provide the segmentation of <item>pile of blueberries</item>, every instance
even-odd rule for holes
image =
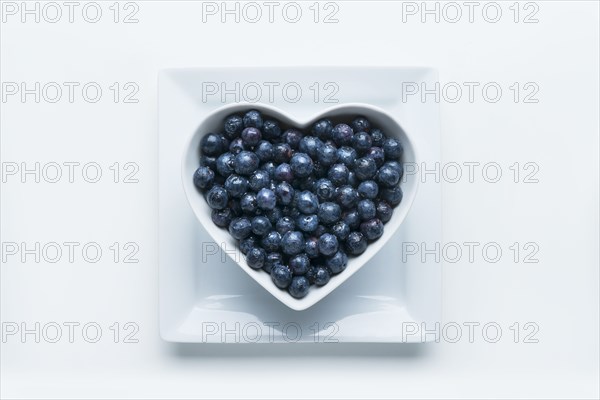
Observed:
[[[388,137],[362,116],[355,117],[350,124],[341,123],[334,125],[330,119],[320,119],[307,133],[294,128],[284,129],[278,121],[268,118],[254,109],[243,114],[226,117],[222,133],[207,133],[200,142],[201,162],[193,177],[194,184],[201,191],[212,210],[212,222],[225,229],[237,240],[249,266],[257,270],[262,269],[271,275],[274,284],[296,298],[303,298],[308,292],[311,284],[322,286],[327,284],[332,276],[340,273],[346,268],[348,257],[362,255],[369,243],[383,236],[384,224],[391,219],[393,210],[402,200],[400,181],[403,174],[402,157],[403,149],[398,140]]]

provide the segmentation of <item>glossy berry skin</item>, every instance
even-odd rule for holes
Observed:
[[[345,222],[341,221],[339,221],[332,226],[331,231],[338,239],[338,241],[342,241],[346,239],[350,233],[351,232],[350,228]]]
[[[230,140],[236,138],[240,134],[243,129],[243,120],[241,116],[237,115],[231,115],[225,119],[224,130],[227,136]]]
[[[275,265],[282,265],[283,259],[282,260],[282,255],[279,253],[275,253],[271,252],[273,253],[267,253],[267,254],[263,268],[267,273],[270,273]]]
[[[277,197],[277,202],[282,205],[288,205],[292,204],[294,196],[295,191],[292,186],[292,185],[287,182],[281,182],[276,186],[275,193]]]
[[[256,197],[257,199],[257,204],[260,209],[265,210],[271,210],[275,208],[276,204],[276,196],[273,191],[269,189],[263,188],[258,192]]]
[[[351,167],[355,164],[354,163],[358,156],[356,150],[351,147],[345,146],[341,147],[337,150],[338,159],[337,161],[347,166],[347,167]]]
[[[241,136],[243,142],[246,147],[251,147],[255,146],[261,141],[262,137],[261,131],[258,129],[253,127],[249,127],[247,128],[246,128],[242,131]]]
[[[226,207],[229,199],[227,192],[225,188],[221,186],[215,185],[207,192],[206,198],[208,205],[213,209],[222,209]]]
[[[383,149],[387,160],[398,160],[402,157],[403,149],[399,141],[393,138],[387,138],[383,145]]]
[[[260,167],[263,170],[268,174],[270,180],[273,179],[276,167],[276,165],[274,162],[270,161],[262,164]]]
[[[282,237],[281,243],[281,247],[283,252],[288,255],[293,255],[298,254],[304,251],[305,242],[304,237],[302,233],[298,231],[294,231],[288,232]]]
[[[240,239],[239,247],[242,253],[245,255],[253,248],[257,246],[258,242],[257,238],[255,236],[251,235],[246,238],[241,240]]]
[[[359,226],[361,221],[360,216],[357,210],[355,209],[353,210],[347,211],[342,214],[342,221],[348,225],[351,229],[352,230],[356,230]]]
[[[328,179],[336,185],[338,186],[346,184],[348,180],[349,171],[345,164],[334,164],[329,170],[328,175]]]
[[[249,266],[254,269],[261,269],[265,265],[266,257],[266,253],[264,249],[255,247],[246,253],[246,261]]]
[[[360,226],[360,230],[363,235],[368,239],[366,240],[372,241],[376,240],[382,236],[384,232],[384,227],[382,221],[376,218],[363,222]]]
[[[389,188],[396,186],[400,182],[400,175],[397,170],[388,165],[384,164],[378,171],[377,180],[381,186]]]
[[[348,185],[340,186],[336,191],[336,195],[337,203],[343,207],[347,209],[352,208],[356,205],[360,198],[358,192],[352,187]]]
[[[333,274],[337,274],[341,272],[345,269],[347,265],[348,259],[347,254],[342,251],[337,251],[334,255],[326,260],[326,266]]]
[[[281,235],[276,231],[270,231],[261,241],[262,247],[268,252],[277,252],[281,244]]]
[[[317,267],[314,273],[314,284],[318,286],[323,286],[327,284],[330,280],[331,275],[328,269],[323,267]]]
[[[241,240],[246,238],[251,235],[252,230],[251,223],[249,219],[243,217],[241,218],[237,218],[233,219],[229,226],[229,233],[236,239]]]
[[[315,237],[311,237],[305,240],[305,252],[309,258],[315,258],[319,256],[318,239]]]
[[[377,208],[376,216],[384,223],[388,223],[391,218],[393,214],[393,208],[386,202],[382,200],[381,200],[376,203],[376,210]]]
[[[264,216],[257,216],[252,219],[252,231],[255,235],[262,236],[266,235],[272,229],[272,225],[268,218]]]
[[[266,139],[275,139],[280,137],[281,133],[281,129],[278,122],[277,122],[273,120],[265,120],[263,124],[262,132],[263,132]]]
[[[284,216],[284,215],[281,208],[280,207],[276,207],[271,210],[265,210],[264,215],[269,219],[272,224],[276,224],[277,221]]]
[[[335,163],[338,159],[338,152],[336,147],[329,143],[327,143],[320,146],[317,151],[317,158],[318,162],[325,166],[329,166]]]
[[[254,171],[258,169],[259,164],[259,160],[258,156],[254,153],[249,151],[243,151],[236,155],[234,165],[235,172],[241,175],[251,175]]]
[[[240,152],[245,150],[246,148],[243,141],[241,137],[237,137],[239,138],[233,139],[230,143],[229,148],[229,152],[230,152],[235,155],[239,154]]]
[[[216,171],[216,162],[217,158],[215,157],[208,156],[204,155],[202,155],[200,159],[200,166],[204,166],[209,168],[214,171]]]
[[[299,144],[302,139],[303,135],[299,130],[295,129],[289,129],[284,132],[282,137],[285,143],[289,145],[293,150],[298,149]]]
[[[324,234],[328,232],[328,230],[325,226],[321,225],[319,225],[316,230],[312,233],[315,237],[319,238],[320,237]]]
[[[249,215],[254,215],[257,209],[257,204],[256,195],[253,193],[248,192],[248,193],[243,194],[241,198],[240,199],[240,207],[243,212]]]
[[[364,199],[359,202],[357,206],[357,210],[361,220],[366,221],[376,217],[376,209],[375,205],[373,201],[368,199]]]
[[[213,186],[215,174],[209,167],[204,166],[200,166],[194,174],[193,179],[194,185],[201,190],[208,189]]]
[[[271,276],[272,280],[277,287],[281,289],[284,289],[288,287],[292,281],[292,274],[291,270],[287,267],[281,264],[277,264],[272,267],[271,272]]]
[[[302,276],[294,276],[288,288],[288,291],[291,296],[295,298],[303,298],[309,293],[310,283],[306,277]]]
[[[295,153],[291,158],[290,162],[290,166],[294,177],[305,178],[309,176],[313,171],[314,166],[312,160],[307,153]]]
[[[366,249],[368,245],[367,240],[362,233],[356,232],[351,232],[346,240],[345,244],[345,248],[349,254],[357,256],[363,253]]]
[[[238,198],[242,196],[248,189],[249,183],[247,179],[241,176],[235,174],[231,174],[226,180],[224,186],[227,191],[229,196]]]
[[[288,232],[293,231],[295,228],[295,223],[293,219],[287,216],[284,216],[277,221],[276,225],[276,229],[279,234],[283,236],[284,235]]]
[[[314,284],[317,270],[320,266],[311,265],[305,275],[310,284]]]
[[[364,132],[359,132],[354,135],[352,140],[352,144],[355,149],[361,154],[366,153],[370,149],[372,145],[372,141],[371,137],[368,133]]]
[[[251,190],[257,192],[263,188],[267,188],[270,183],[270,179],[269,175],[265,170],[259,169],[254,172],[250,177],[249,182],[249,186]]]
[[[212,133],[210,133],[206,135],[201,139],[200,147],[202,154],[209,156],[216,156],[222,153],[222,145],[223,143],[219,135]]]
[[[378,147],[382,148],[384,144],[386,138],[383,132],[379,129],[375,128],[370,131],[370,133],[372,140],[372,145]]]
[[[378,169],[379,168],[384,164],[385,160],[385,155],[383,149],[379,147],[372,147],[366,152],[366,157],[372,158],[375,162]]]
[[[313,159],[317,159],[318,154],[318,150],[323,146],[323,142],[319,138],[312,136],[306,136],[301,139],[299,144],[298,149],[301,153],[305,153],[309,155]]]
[[[319,205],[318,210],[318,217],[320,222],[324,224],[329,225],[333,224],[338,221],[341,217],[341,208],[338,204],[331,202],[326,202]]]
[[[361,116],[359,116],[352,121],[351,125],[354,131],[357,132],[369,132],[371,126],[369,122],[365,117]]]
[[[307,214],[313,214],[317,212],[319,205],[319,203],[316,195],[309,191],[303,191],[298,194],[295,202],[297,207],[302,213]]]
[[[396,205],[400,204],[401,201],[403,196],[403,192],[399,186],[392,188],[387,188],[383,190],[382,191],[381,198],[386,201],[386,202],[392,206],[396,206]]]
[[[302,214],[297,217],[296,224],[301,231],[306,232],[313,232],[317,229],[319,222],[317,215],[308,215]]]
[[[261,140],[258,144],[255,149],[255,153],[258,157],[261,163],[262,162],[263,163],[267,161],[271,161],[273,158],[274,151],[273,150],[273,145],[269,142],[265,140]]]
[[[319,201],[324,202],[331,200],[335,197],[336,193],[336,188],[334,184],[330,180],[326,179],[319,179],[314,186],[314,191]]]
[[[403,166],[400,162],[396,161],[388,161],[384,163],[384,166],[386,166],[391,168],[395,170],[399,175],[401,178],[403,175]]]
[[[334,254],[338,251],[339,244],[337,238],[333,235],[328,233],[324,233],[319,239],[319,252],[326,256],[330,256]]]
[[[255,110],[251,110],[246,113],[243,118],[243,123],[245,128],[251,127],[259,129],[262,129],[263,125],[263,120],[261,115],[260,112],[259,112]]]
[[[290,258],[289,262],[289,266],[292,271],[293,275],[305,275],[308,270],[310,266],[310,262],[309,258],[306,254],[302,253]]]
[[[356,160],[354,167],[354,171],[358,179],[362,181],[372,179],[376,175],[377,171],[377,167],[375,161],[371,158],[367,157],[363,157]]]
[[[278,181],[292,182],[294,175],[293,173],[290,165],[286,163],[282,163],[277,166],[275,170],[274,177],[275,180]]]
[[[373,200],[378,196],[379,188],[376,182],[372,180],[368,180],[360,183],[358,187],[357,191],[361,198],[364,198]]]
[[[226,178],[234,172],[235,156],[234,154],[228,152],[221,155],[217,158],[216,163],[216,168],[218,173],[222,176]]]
[[[293,151],[289,144],[285,143],[278,143],[273,145],[273,159],[276,164],[283,163],[287,163],[290,159],[292,155]]]
[[[332,134],[333,126],[332,122],[328,119],[322,119],[314,124],[312,128],[312,133],[316,136],[322,140],[328,140],[332,138]]]
[[[220,210],[213,209],[211,213],[211,218],[214,224],[222,228],[227,228],[231,222],[234,216],[232,210],[228,208],[225,208]]]
[[[351,145],[354,134],[353,130],[349,125],[345,124],[338,124],[333,128],[332,133],[332,137],[334,142],[339,146]]]
[[[348,185],[349,185],[354,188],[357,188],[360,182],[356,176],[355,172],[354,171],[350,171],[348,177]]]

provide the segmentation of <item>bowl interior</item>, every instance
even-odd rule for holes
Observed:
[[[350,120],[359,114],[368,118],[372,125],[383,130],[386,135],[398,139],[404,148],[402,163],[417,163],[414,144],[395,119],[379,108],[365,104],[352,103],[335,106],[325,110],[308,120],[297,120],[284,112],[268,105],[254,104],[237,104],[224,106],[216,110],[205,118],[191,135],[190,139],[184,150],[182,165],[182,180],[187,199],[201,225],[222,249],[245,271],[266,290],[283,303],[294,310],[304,310],[315,304],[333,291],[365,264],[396,232],[410,209],[418,188],[418,180],[415,174],[403,177],[401,183],[403,194],[402,202],[394,208],[392,219],[384,225],[384,234],[377,241],[370,243],[365,252],[357,257],[350,257],[346,269],[341,273],[332,277],[329,283],[322,287],[312,286],[307,296],[301,299],[292,298],[286,291],[278,289],[272,282],[269,274],[261,270],[254,270],[247,265],[235,239],[227,231],[214,225],[211,219],[211,210],[200,191],[194,186],[192,177],[200,162],[199,144],[204,135],[211,132],[220,133],[225,118],[234,113],[241,113],[250,109],[255,109],[270,117],[279,121],[283,129],[293,127],[304,129],[323,117],[329,118],[335,123]]]

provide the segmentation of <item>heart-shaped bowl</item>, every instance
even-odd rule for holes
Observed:
[[[347,123],[357,116],[365,116],[373,126],[380,128],[388,136],[398,139],[404,148],[402,163],[417,163],[417,157],[413,143],[395,119],[379,108],[367,104],[349,103],[329,108],[308,120],[300,121],[288,114],[274,107],[255,103],[245,103],[228,105],[218,108],[204,119],[193,133],[184,150],[182,162],[182,176],[183,186],[189,203],[201,225],[228,256],[253,279],[276,298],[290,308],[299,311],[309,308],[325,297],[348,279],[371,259],[386,243],[398,229],[408,213],[417,192],[418,180],[415,174],[402,177],[401,184],[403,198],[400,204],[395,207],[391,220],[384,225],[384,233],[379,239],[369,244],[365,252],[357,257],[349,257],[346,269],[339,274],[332,277],[327,285],[320,287],[313,285],[306,296],[300,299],[293,298],[286,290],[282,290],[275,286],[269,274],[262,270],[254,270],[247,265],[245,259],[235,240],[227,230],[214,225],[211,218],[211,210],[203,196],[193,183],[193,176],[200,163],[200,143],[203,136],[212,132],[221,134],[225,117],[235,113],[243,113],[251,109],[257,110],[270,118],[278,120],[283,130],[294,127],[304,131],[321,118],[330,118],[334,124],[342,122]],[[390,266],[400,261],[390,260]]]

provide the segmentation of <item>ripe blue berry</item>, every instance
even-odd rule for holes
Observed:
[[[356,150],[351,147],[345,146],[341,147],[337,150],[338,160],[338,162],[342,163],[348,167],[353,167],[354,163],[358,156]]]
[[[200,189],[209,189],[213,184],[215,175],[213,171],[208,167],[204,166],[200,166],[195,172],[193,177],[193,181],[196,187]]]
[[[301,231],[306,232],[312,232],[316,230],[318,226],[319,222],[317,215],[311,214],[313,215],[306,215],[302,214],[297,217],[296,224]]]
[[[372,141],[371,137],[368,133],[364,132],[358,132],[353,136],[352,143],[354,148],[361,154],[366,152],[370,149],[372,145]]]
[[[272,270],[274,266],[278,265],[282,265],[283,259],[281,254],[272,252],[273,253],[267,253],[267,254],[263,268],[267,273],[271,273]]]
[[[382,200],[381,200],[376,203],[377,215],[376,215],[383,223],[387,223],[391,219],[393,212],[393,208],[386,202]]]
[[[347,239],[346,238],[345,247],[349,254],[357,256],[363,253],[366,249],[368,245],[367,241],[363,234],[359,232],[351,232]]]
[[[379,188],[376,182],[372,180],[368,180],[360,183],[357,190],[359,195],[363,198],[369,199],[373,200],[378,196]]]
[[[264,249],[255,247],[248,251],[246,255],[246,259],[248,266],[254,269],[261,269],[265,265],[266,257],[266,253]]]
[[[264,236],[261,242],[262,246],[266,251],[271,252],[277,252],[281,244],[281,235],[276,231],[271,231],[265,236]]]
[[[359,193],[352,187],[348,185],[345,185],[337,188],[336,192],[337,202],[343,207],[347,209],[352,208],[356,205],[360,198]]]
[[[309,237],[305,242],[305,252],[309,258],[315,258],[319,256],[318,241],[319,240],[315,237]]]
[[[341,272],[345,269],[347,265],[348,259],[347,255],[342,251],[337,251],[335,254],[326,260],[326,265],[333,274],[337,274]]]
[[[279,123],[276,121],[270,120],[266,120],[263,124],[263,128],[262,130],[266,139],[275,139],[280,137],[281,133],[281,128],[279,127]]]
[[[302,233],[298,231],[294,231],[288,232],[282,237],[281,243],[281,247],[283,252],[288,255],[293,255],[298,254],[304,251],[305,242],[304,237]]]
[[[305,153],[309,155],[313,159],[317,159],[319,149],[323,146],[323,142],[316,137],[312,136],[307,136],[302,138],[299,144],[298,148],[301,153]]]
[[[310,287],[310,283],[306,277],[302,276],[294,276],[288,288],[288,292],[295,298],[301,298],[305,297],[308,293]]]
[[[312,214],[316,213],[319,206],[318,200],[316,195],[309,191],[306,190],[299,193],[296,199],[296,206],[302,213],[307,214]]]
[[[287,129],[283,134],[283,139],[285,143],[289,145],[292,149],[297,149],[302,138],[303,137],[302,132],[296,129]]]
[[[290,258],[289,262],[289,266],[292,271],[293,275],[305,275],[308,270],[310,266],[310,262],[309,258],[306,254],[302,253]]]
[[[383,145],[383,149],[387,160],[398,160],[402,157],[403,149],[399,141],[393,138],[387,138]]]
[[[271,161],[273,158],[274,151],[273,149],[273,145],[269,142],[265,140],[261,140],[255,150],[255,152],[261,162]]]
[[[337,237],[339,241],[343,241],[347,238],[351,231],[349,226],[344,222],[340,221],[336,223],[331,227],[331,232]]]
[[[268,218],[264,216],[257,216],[252,219],[252,232],[257,235],[259,236],[263,236],[267,234],[272,228],[272,225]]]
[[[314,124],[312,128],[312,133],[316,136],[323,140],[328,140],[332,138],[332,134],[333,126],[332,122],[328,119],[322,119]]]
[[[282,205],[291,205],[293,200],[295,191],[292,186],[292,185],[287,182],[280,182],[276,187],[275,192],[277,197],[277,201]]]
[[[229,146],[229,152],[230,152],[235,155],[239,154],[240,152],[245,150],[246,148],[243,141],[241,137],[232,140]]]
[[[229,233],[236,239],[241,240],[246,238],[251,235],[252,230],[251,223],[249,219],[243,217],[241,218],[237,218],[233,219],[229,226]]]
[[[319,286],[323,286],[327,284],[330,280],[330,273],[328,269],[323,267],[317,267],[314,273],[314,281],[315,285]]]
[[[251,175],[258,167],[260,162],[258,157],[255,153],[248,151],[243,151],[238,154],[235,158],[234,168],[237,173],[241,175]]]
[[[287,267],[281,264],[277,264],[272,267],[271,272],[271,277],[276,286],[280,288],[280,289],[284,289],[288,287],[292,281],[292,274],[291,270]]]
[[[354,171],[358,179],[362,181],[363,180],[368,180],[373,178],[377,172],[377,167],[374,159],[367,157],[363,157],[355,160]]]
[[[377,239],[383,235],[384,229],[383,223],[377,218],[374,218],[362,223],[360,226],[360,231],[369,241],[373,241]]]
[[[214,224],[220,227],[224,228],[228,227],[234,217],[233,212],[230,208],[225,208],[223,209],[213,209],[211,213],[211,218]]]
[[[333,235],[328,233],[324,233],[319,239],[319,252],[326,256],[330,256],[337,252],[338,248],[338,242],[337,238]]]
[[[314,191],[317,196],[318,200],[322,202],[328,201],[333,199],[336,193],[336,188],[334,184],[330,180],[326,179],[319,179],[314,186]]]
[[[335,163],[338,159],[338,150],[333,144],[329,143],[325,143],[318,148],[317,153],[317,159],[321,164],[325,166],[329,166]]]
[[[242,131],[241,136],[243,142],[245,146],[250,147],[257,145],[261,140],[262,139],[262,135],[259,129],[253,127],[249,127],[247,128],[246,128]]]
[[[224,186],[227,191],[229,196],[234,197],[240,197],[247,191],[249,183],[247,179],[241,176],[235,174],[231,174],[226,180]]]
[[[245,128],[251,127],[255,128],[260,129],[263,127],[263,120],[261,115],[260,112],[259,112],[255,110],[251,110],[244,115],[243,119],[243,123]]]
[[[345,164],[334,164],[329,170],[328,175],[328,179],[336,185],[338,186],[346,184],[348,180],[349,171]]]
[[[223,143],[219,135],[213,133],[209,133],[201,139],[200,148],[203,154],[209,156],[216,156],[222,153],[222,145]]]
[[[267,188],[270,183],[270,179],[269,175],[265,170],[259,169],[254,172],[250,177],[249,181],[249,185],[250,189],[256,192],[263,188]]]
[[[375,205],[373,201],[368,199],[363,199],[358,202],[357,209],[358,213],[362,221],[369,220],[376,217],[376,209]]]
[[[319,205],[318,210],[318,217],[320,222],[324,224],[329,225],[333,224],[338,221],[341,217],[341,209],[339,205],[335,203],[331,202],[326,202]]]
[[[263,188],[258,193],[256,197],[257,199],[257,204],[260,209],[267,210],[271,210],[275,208],[276,204],[276,196],[273,191],[269,189]]]
[[[292,149],[289,144],[285,143],[278,143],[273,146],[273,159],[275,163],[287,163],[290,159],[292,155]]]
[[[378,182],[383,186],[390,188],[395,186],[399,183],[400,179],[400,175],[397,170],[392,167],[388,165],[384,164],[379,170],[377,177]]]
[[[241,116],[237,115],[231,115],[225,119],[224,130],[226,134],[229,139],[233,139],[239,135],[243,128],[243,120]]]
[[[278,220],[276,224],[276,228],[277,232],[281,235],[285,235],[286,233],[294,230],[295,228],[295,223],[294,221],[291,217],[285,216]]]
[[[216,161],[216,168],[218,173],[225,178],[232,174],[234,171],[235,156],[231,153],[227,152],[219,156]]]
[[[221,209],[225,208],[229,199],[227,192],[223,187],[219,185],[215,185],[207,192],[206,198],[208,205],[213,209]]]
[[[353,120],[351,125],[355,132],[369,132],[370,128],[370,124],[368,120],[364,117],[363,116],[359,116]]]
[[[313,162],[309,155],[305,153],[295,153],[291,158],[290,162],[290,166],[294,176],[301,178],[305,178],[309,176],[313,171]]]
[[[338,124],[333,128],[332,132],[332,136],[333,140],[338,146],[351,145],[354,133],[351,127],[345,124]]]
[[[391,188],[387,188],[382,190],[381,198],[391,205],[391,206],[395,206],[399,204],[400,204],[401,201],[403,196],[403,193],[399,185],[398,187]]]
[[[243,195],[240,199],[240,207],[242,211],[249,215],[253,215],[256,212],[257,208],[257,203],[256,196],[254,193],[248,192]]]

